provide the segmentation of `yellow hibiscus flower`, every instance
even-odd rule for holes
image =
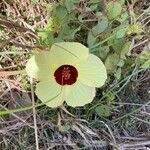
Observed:
[[[70,106],[74,107],[79,106],[83,106],[86,104],[91,102],[95,96],[96,91],[94,87],[100,87],[104,84],[107,77],[106,69],[102,61],[98,57],[94,55],[89,53],[89,49],[83,45],[79,43],[75,42],[59,42],[61,43],[56,43],[51,47],[50,51],[44,51],[33,55],[29,60],[26,65],[26,71],[29,76],[39,80],[40,81],[36,86],[35,92],[39,99],[49,107],[57,107],[63,104],[64,100]]]

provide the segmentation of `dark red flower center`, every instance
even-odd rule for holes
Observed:
[[[58,68],[57,69],[54,73],[54,76],[57,83],[61,85],[71,85],[75,83],[77,79],[78,75],[78,71],[77,70],[74,66],[68,65],[63,65]]]

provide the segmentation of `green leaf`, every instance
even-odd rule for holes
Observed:
[[[103,16],[102,12],[97,11],[95,15],[97,16],[95,17],[101,18],[99,17]]]
[[[92,4],[90,7],[91,10],[93,11],[97,9],[98,5],[99,4]]]
[[[102,1],[100,0],[91,0],[87,3],[93,3],[91,4],[99,3]]]
[[[109,51],[109,46],[102,46],[104,47],[100,47],[99,50],[99,55],[102,60],[105,60],[110,50]]]
[[[105,31],[108,26],[108,22],[107,18],[102,18],[95,27],[92,28],[92,33],[93,31],[94,36],[96,36]]]
[[[133,61],[135,61],[134,58],[130,58],[126,59],[126,60],[124,64],[124,68],[127,68],[132,67],[135,62]]]
[[[100,116],[108,117],[110,114],[110,108],[106,105],[103,105],[96,107],[95,112],[96,110],[96,113]]]
[[[127,29],[126,28],[123,28],[119,29],[116,33],[116,38],[119,39],[124,37],[126,33]]]
[[[71,0],[65,0],[64,5],[65,3],[66,8],[69,13],[73,10],[74,6],[74,2]]]
[[[38,35],[40,38],[42,44],[47,45],[52,45],[54,42],[54,38],[52,32],[45,30],[41,31],[40,32],[39,30]]]
[[[99,121],[101,120],[95,120],[91,125],[93,128],[98,129],[102,128],[104,124],[101,122]]]
[[[114,37],[110,39],[109,40],[108,42],[109,46],[112,46],[113,50],[119,54],[120,54],[120,52],[122,48],[126,41],[125,38],[116,39],[116,37]]]
[[[107,13],[109,19],[111,20],[115,18],[119,15],[121,14],[122,8],[121,4],[119,2],[115,1],[112,1],[108,3],[107,8],[106,6],[107,11],[108,15]]]
[[[120,60],[117,65],[117,66],[122,67],[124,66],[125,62],[123,59],[120,59]]]
[[[48,127],[45,131],[47,135],[50,140],[53,140],[53,131],[49,128]]]
[[[45,7],[46,7],[46,10],[48,17],[53,16],[51,14],[53,13],[53,9],[54,11],[56,7],[56,4],[48,3],[50,4],[47,3]]]
[[[56,16],[54,17],[50,17],[48,20],[48,22],[44,29],[45,30],[50,31],[54,31],[55,32],[58,28],[60,24],[60,21],[58,17]]]
[[[65,40],[69,40],[74,39],[75,34],[81,29],[80,25],[79,27],[75,29],[71,29],[68,25],[64,25],[64,27],[59,36],[60,37]]]
[[[134,33],[138,33],[136,34],[143,32],[142,25],[140,22],[136,22],[136,23],[128,27],[127,35],[128,33],[129,35]]]
[[[119,80],[121,77],[121,70],[122,72],[121,68],[118,68],[115,73],[116,74],[114,74],[117,79]]]
[[[146,69],[150,68],[150,60],[147,60],[141,67],[141,68]]]
[[[125,22],[128,18],[129,16],[126,10],[125,12],[121,14],[121,15],[117,20],[121,23]]]
[[[119,0],[119,1],[122,6],[125,2],[125,0]]]
[[[38,0],[33,0],[31,1],[33,5],[34,3],[34,6],[37,2],[38,4]]]
[[[90,48],[96,41],[96,38],[91,31],[88,32],[87,43]]]
[[[108,73],[110,73],[114,71],[115,70],[120,59],[118,54],[115,53],[113,54],[108,55],[108,56],[105,61],[105,66],[107,70]]]
[[[79,30],[80,32],[81,27],[79,26],[78,28],[74,29],[71,30],[69,36],[68,34],[68,39],[74,39],[75,35]]]
[[[122,49],[120,54],[120,58],[125,59],[126,59],[126,55],[129,56],[130,56],[130,54],[132,47],[132,42],[128,41],[129,42],[125,43]]]
[[[55,11],[56,15],[60,20],[64,19],[64,18],[67,14],[67,9],[64,7],[60,5],[58,6],[57,6]]]
[[[65,133],[72,127],[67,123],[66,124],[60,127],[59,130],[60,132]]]
[[[85,12],[91,12],[92,11],[90,7],[86,7],[85,10]]]
[[[112,102],[115,98],[115,96],[113,92],[109,91],[109,92],[102,94],[105,95],[106,95],[106,100],[110,102]]]
[[[140,54],[139,54],[135,61],[136,64],[141,66],[143,68],[149,68],[150,52],[150,51],[144,51]]]

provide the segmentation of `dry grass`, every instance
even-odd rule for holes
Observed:
[[[150,71],[146,70],[139,73],[130,78],[121,84],[124,88],[116,94],[115,102],[111,102],[111,115],[107,118],[101,118],[97,115],[93,113],[87,118],[84,113],[85,109],[74,109],[76,110],[68,109],[77,117],[72,117],[62,109],[54,110],[48,108],[44,106],[41,107],[36,110],[35,109],[22,112],[14,113],[0,117],[0,149],[3,150],[37,150],[64,149],[68,150],[73,149],[77,150],[80,149],[103,150],[107,149],[130,150],[146,150],[150,149]],[[43,28],[47,22],[46,5],[50,5],[50,2],[43,1],[34,4],[29,0],[22,0],[8,1],[2,0],[0,3],[0,24],[4,29],[0,36],[0,52],[4,52],[0,57],[0,70],[5,71],[22,70],[29,56],[29,52],[35,47],[37,36],[35,31],[35,27]],[[1,110],[14,109],[29,106],[35,103],[37,100],[33,93],[34,86],[27,77],[22,75],[9,76],[2,76],[0,73],[0,106]],[[134,54],[138,53],[148,48],[148,39],[143,39],[138,41],[137,41],[133,50]],[[142,23],[144,28],[149,31],[148,25],[149,25],[148,14],[144,14],[139,18]],[[57,125],[58,113],[59,112],[61,118],[60,122],[63,127],[68,127],[68,129],[61,128],[59,129]],[[148,7],[148,2],[142,1],[136,5],[141,8]],[[115,86],[117,91],[118,90],[115,82],[108,84],[108,90]],[[17,53],[14,49],[13,45],[17,47]],[[99,122],[99,127],[95,126],[98,120]],[[129,76],[135,72],[133,72],[127,75]]]

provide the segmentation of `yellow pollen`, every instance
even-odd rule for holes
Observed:
[[[70,79],[71,74],[70,71],[69,67],[64,67],[62,73],[62,79],[63,77],[65,81],[66,80]]]

